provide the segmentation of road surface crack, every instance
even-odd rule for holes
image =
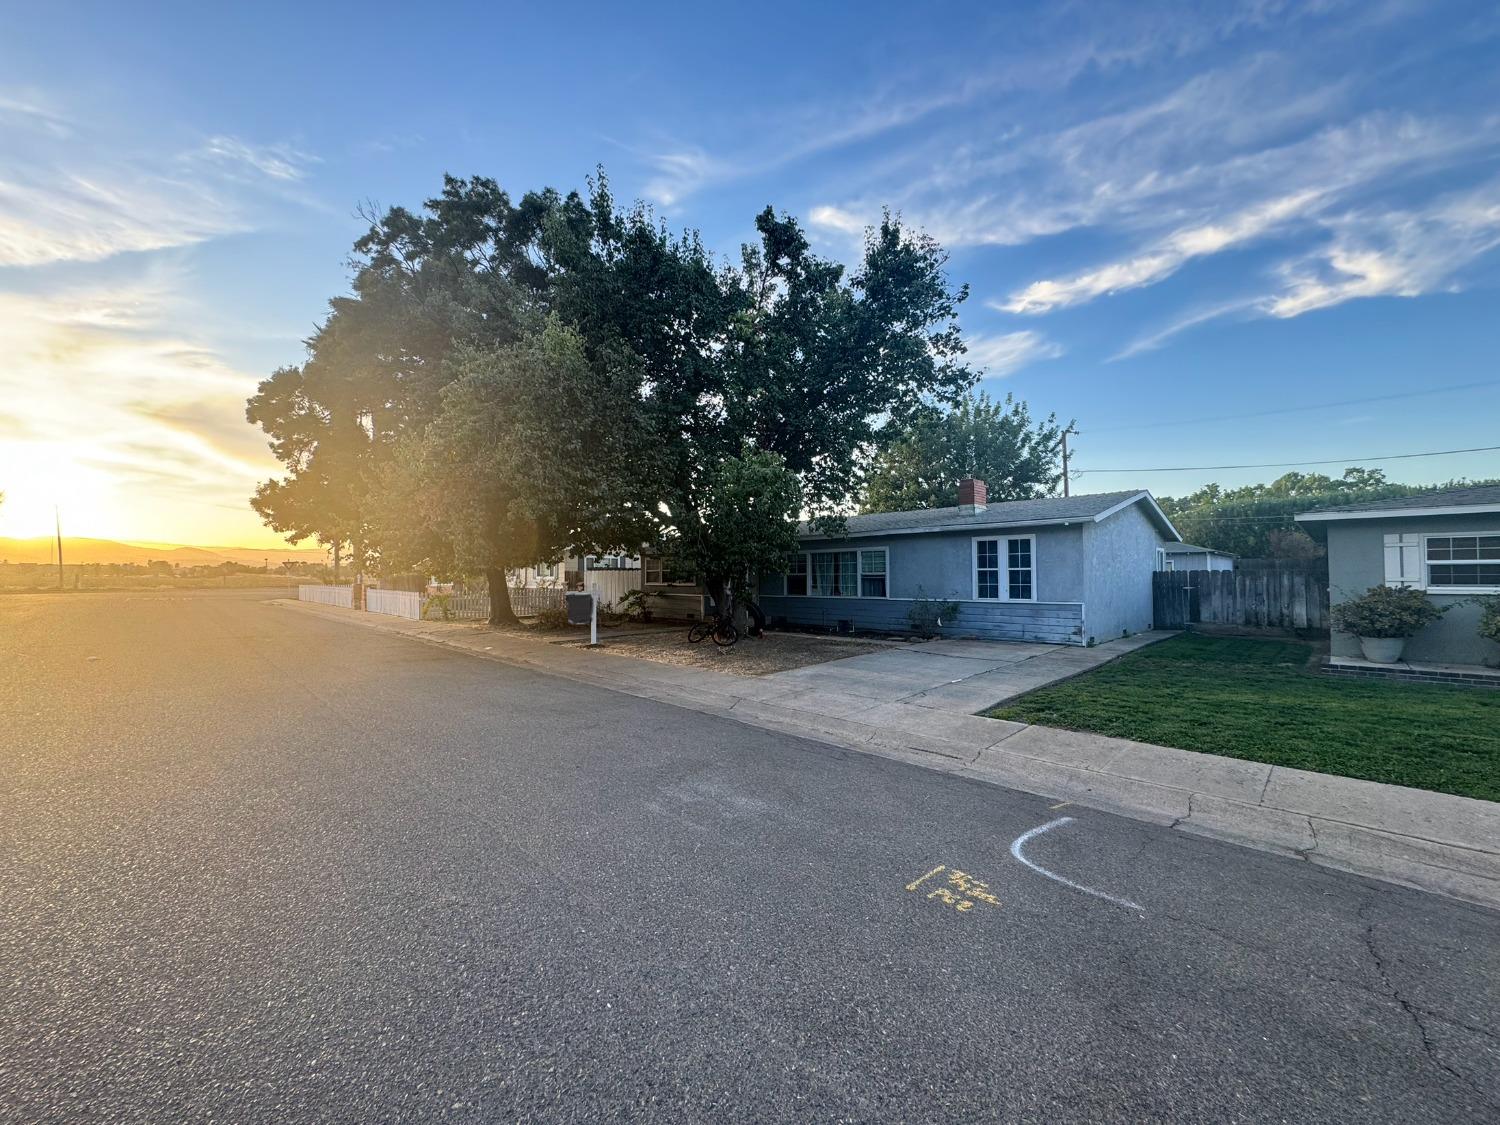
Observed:
[[[1169,829],[1176,829],[1183,823],[1190,819],[1193,814],[1193,793],[1189,792],[1188,797],[1188,806],[1185,814],[1176,818],[1168,825]]]
[[[1445,1017],[1416,1006],[1403,994],[1390,977],[1389,964],[1379,951],[1374,932],[1374,923],[1368,919],[1367,914],[1374,901],[1372,897],[1364,901],[1357,911],[1357,916],[1363,924],[1362,937],[1368,953],[1386,990],[1411,1020],[1417,1032],[1425,1054],[1435,1066],[1464,1085],[1492,1109],[1500,1109],[1500,1103],[1496,1103],[1469,1077],[1440,1058],[1430,1037],[1424,1015],[1432,1015],[1447,1022]]]

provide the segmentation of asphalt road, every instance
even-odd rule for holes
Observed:
[[[1328,1121],[1463,1122],[1500,1116],[1500,915],[1456,903],[885,760],[852,753],[314,618],[250,592],[0,596],[0,1120],[13,1121],[746,1120]],[[1019,835],[1070,815],[1023,846],[1027,860],[1136,909],[1048,880],[1010,854]]]

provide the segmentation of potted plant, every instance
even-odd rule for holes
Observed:
[[[1341,630],[1358,636],[1365,659],[1377,663],[1394,663],[1400,659],[1406,640],[1443,615],[1447,608],[1434,605],[1422,591],[1411,587],[1375,586],[1356,598],[1332,608],[1334,624]]]

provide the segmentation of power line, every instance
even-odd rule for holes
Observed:
[[[1143,429],[1278,416],[1316,410],[1402,400],[1446,393],[1500,386],[1500,381],[1488,380],[1413,391],[1264,410],[1260,411],[1102,427],[1089,427],[1089,433],[1117,432]]]
[[[1330,465],[1349,465],[1362,462],[1420,458],[1471,453],[1500,451],[1500,446],[1490,446],[1427,452],[1365,457],[1348,457],[1309,461],[1164,467],[1074,469],[1075,476],[1090,473],[1129,473],[1205,471],[1270,468],[1283,468]]]

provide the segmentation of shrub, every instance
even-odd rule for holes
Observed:
[[[451,603],[452,599],[450,594],[436,594],[427,598],[423,607],[422,614],[424,619],[439,619],[443,621],[454,621],[454,614]]]
[[[913,632],[923,637],[933,637],[938,635],[943,620],[953,621],[959,611],[959,603],[952,601],[940,601],[927,597],[920,586],[908,614],[908,620]]]
[[[1357,598],[1332,608],[1334,624],[1341,630],[1364,638],[1409,638],[1445,613],[1447,607],[1439,607],[1430,601],[1422,591],[1409,587],[1374,586]]]
[[[651,609],[646,600],[647,596],[642,589],[633,589],[628,591],[619,599],[614,608],[617,612],[629,620],[646,622],[650,621],[652,615]]]
[[[1480,636],[1495,642],[1500,642],[1500,596],[1483,599],[1478,631]]]
[[[567,609],[562,607],[550,607],[540,610],[535,616],[536,623],[542,628],[549,629],[558,629],[567,628],[569,624]]]

